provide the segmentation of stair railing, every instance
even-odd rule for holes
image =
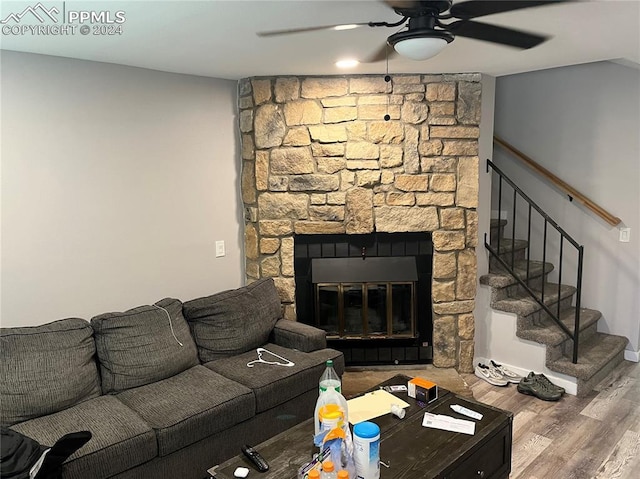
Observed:
[[[501,255],[501,240],[509,241],[509,238],[501,238],[499,225],[496,248],[489,243],[485,232],[485,247],[498,262],[516,279],[519,284],[541,307],[549,316],[573,342],[573,364],[578,362],[580,322],[580,312],[584,247],[578,243],[566,232],[491,161],[487,159],[487,173],[490,167],[499,177],[498,192],[498,211],[502,212],[503,183],[506,183],[513,188],[512,209],[511,230],[511,253],[510,264]],[[576,249],[577,255],[574,329],[573,333],[561,320],[561,295],[563,256],[563,249],[565,241]],[[548,235],[548,224],[560,234],[559,251],[559,261],[556,311],[545,304],[545,267],[549,242]],[[537,292],[530,287],[531,239],[532,213],[536,212],[544,220],[543,237],[541,291]],[[527,233],[526,276],[524,280],[515,272],[516,215],[518,198],[524,200],[528,210],[527,221]]]

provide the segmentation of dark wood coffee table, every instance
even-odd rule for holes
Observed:
[[[457,396],[440,388],[438,400],[424,406],[404,393],[393,393],[410,405],[403,420],[389,414],[373,419],[381,430],[380,458],[382,462],[389,464],[389,468],[381,467],[380,479],[420,479],[437,478],[458,479],[482,478],[487,479],[508,478],[511,467],[512,413]],[[317,449],[313,444],[313,423],[310,419],[258,445],[254,445],[271,467],[267,473],[259,473],[241,453],[237,456],[215,467],[215,479],[233,479],[233,473],[238,466],[250,468],[249,479],[295,479],[299,468],[310,460]],[[425,412],[468,419],[453,412],[449,407],[453,404],[459,404],[484,414],[483,420],[477,421],[475,435],[470,435],[422,427],[422,420]],[[379,386],[405,384],[409,378],[399,375],[384,382]]]

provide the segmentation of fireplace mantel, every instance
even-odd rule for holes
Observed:
[[[473,371],[474,303],[476,291],[476,265],[478,182],[478,146],[481,86],[479,74],[448,74],[444,75],[392,75],[389,83],[381,76],[299,77],[292,76],[244,79],[239,82],[239,122],[242,146],[242,198],[245,210],[245,249],[247,282],[269,276],[274,278],[285,307],[285,318],[296,320],[293,234],[365,234],[375,232],[431,232],[433,244],[433,364],[438,367],[453,367],[465,372]]]

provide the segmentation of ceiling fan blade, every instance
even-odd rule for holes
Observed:
[[[535,7],[563,3],[565,3],[572,0],[514,0],[472,0],[459,3],[454,3],[449,12],[453,17],[461,19],[469,19],[494,14]]]
[[[396,55],[395,51],[389,44],[385,42],[374,54],[361,61],[361,63],[375,63],[385,61],[386,59]]]
[[[477,22],[466,20],[461,20],[448,25],[447,28],[451,33],[457,36],[467,37],[514,47],[524,49],[528,49],[534,47],[548,39],[549,37],[508,28]]]
[[[299,28],[260,32],[257,33],[257,36],[266,37],[300,33],[316,31],[327,30],[347,30],[356,28],[364,26],[369,26],[369,21],[364,23],[341,24],[320,26]]]

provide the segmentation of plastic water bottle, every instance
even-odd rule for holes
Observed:
[[[337,479],[337,472],[335,471],[335,467],[333,462],[331,461],[326,461],[322,464],[322,468],[321,479]]]
[[[337,479],[349,479],[349,474],[347,470],[339,470],[337,474]]]
[[[330,389],[334,389],[336,392],[341,393],[341,381],[334,368],[332,360],[327,360],[325,370],[320,378],[319,385],[319,393],[325,392]]]
[[[333,418],[335,425],[346,424],[348,423],[348,405],[346,399],[338,392],[334,388],[330,388],[325,391],[321,392],[317,401],[314,413],[314,434],[316,435],[322,430],[330,424]],[[340,415],[333,415],[333,417],[326,417],[326,413],[331,411],[334,413],[340,411]],[[329,424],[323,426],[322,421],[326,422],[326,419],[329,419]]]

